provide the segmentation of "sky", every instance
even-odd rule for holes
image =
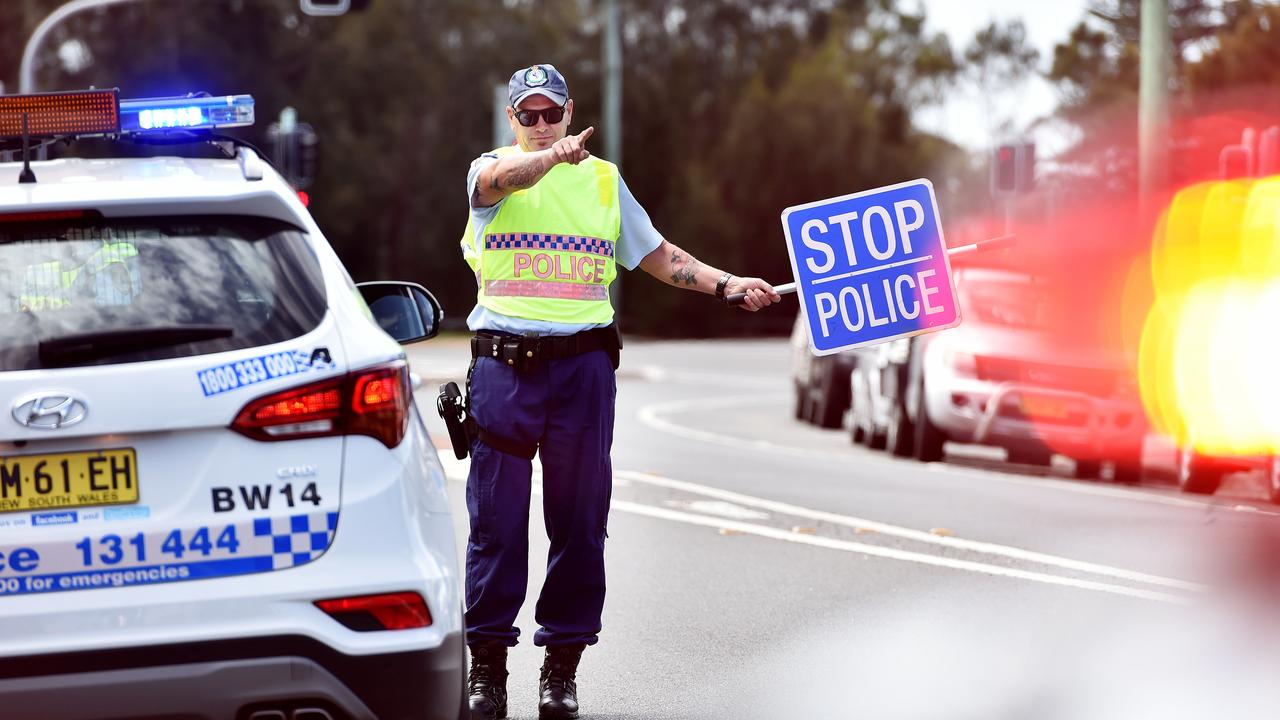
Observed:
[[[922,129],[939,134],[971,150],[983,151],[1003,142],[1033,138],[1022,134],[1033,120],[1053,112],[1057,104],[1055,89],[1043,78],[1034,78],[1021,87],[1008,88],[986,97],[975,88],[957,84],[942,105],[918,110],[915,121]],[[923,5],[928,29],[934,32],[944,32],[949,36],[954,53],[961,54],[976,32],[992,20],[1007,21],[1020,18],[1027,27],[1029,41],[1040,53],[1040,68],[1047,71],[1052,61],[1053,46],[1067,37],[1072,27],[1085,16],[1088,0],[914,0]],[[1012,118],[1015,131],[1011,134],[998,134],[990,118]],[[1051,151],[1062,139],[1045,135],[1041,130],[1034,137],[1044,150]]]

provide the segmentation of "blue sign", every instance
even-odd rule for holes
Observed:
[[[932,185],[924,179],[787,208],[781,215],[802,312],[809,331],[811,349],[818,355],[948,328],[960,323],[960,315]]]

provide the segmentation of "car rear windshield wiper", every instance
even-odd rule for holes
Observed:
[[[194,324],[187,325],[122,327],[106,330],[77,333],[46,339],[39,342],[39,354],[42,365],[46,367],[67,367],[94,360],[132,352],[205,340],[227,338],[233,336],[233,328],[225,325]]]

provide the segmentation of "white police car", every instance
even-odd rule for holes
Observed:
[[[0,717],[26,719],[179,717],[251,720],[457,717],[465,703],[460,584],[444,474],[415,406],[404,352],[373,317],[406,342],[434,335],[440,307],[418,286],[383,283],[367,287],[367,304],[294,191],[252,149],[223,140],[228,159],[143,158],[67,159],[0,163]],[[113,90],[0,98],[0,142],[14,156],[25,119],[28,138],[101,136],[123,142],[162,132],[168,140],[214,140],[216,128],[252,123],[253,101],[247,96],[121,102]]]

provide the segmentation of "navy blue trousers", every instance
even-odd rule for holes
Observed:
[[[533,642],[538,646],[597,642],[605,593],[604,544],[612,484],[610,453],[613,435],[616,387],[613,367],[606,352],[596,351],[547,363],[523,374],[492,358],[478,358],[471,377],[470,410],[479,425],[498,437],[540,445],[544,518],[550,545],[546,576],[534,613],[539,627]],[[468,642],[496,640],[514,647],[520,632],[515,623],[528,583],[528,548],[532,461],[500,452],[474,439],[466,496],[470,520],[466,565],[466,629]]]

